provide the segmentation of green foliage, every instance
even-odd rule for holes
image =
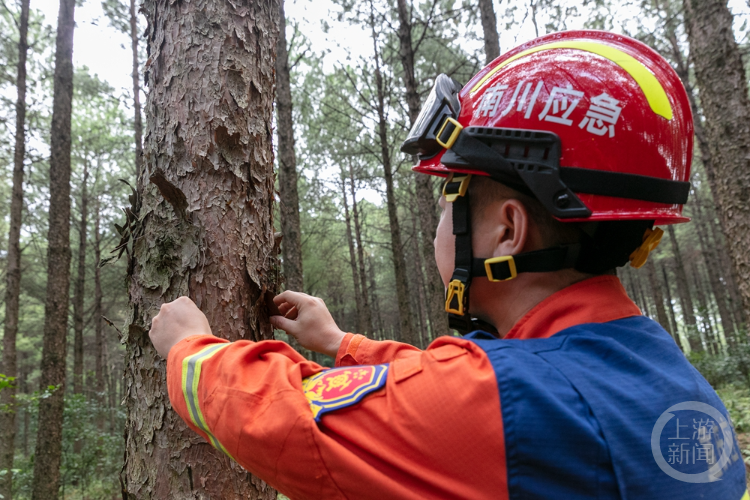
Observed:
[[[120,469],[124,446],[119,430],[124,424],[124,414],[120,409],[112,410],[97,397],[87,397],[83,395],[66,395],[63,428],[63,451],[61,471],[63,497],[70,493],[76,498],[110,498],[119,492],[118,474]],[[25,458],[17,454],[14,471],[14,498],[21,500],[30,498],[34,458],[32,454]],[[35,426],[39,399],[50,396],[50,390],[19,398],[20,411],[28,411]]]
[[[714,388],[720,388],[731,385],[736,385],[750,390],[750,345],[745,344],[737,346],[727,355],[712,355],[706,352],[692,353],[689,358],[691,362]]]
[[[4,374],[0,373],[0,391],[1,391],[5,388],[14,386],[13,385],[13,381],[17,378],[15,377],[11,377],[7,376]]]
[[[741,433],[750,433],[750,390],[746,387],[734,385],[728,385],[716,391],[724,403],[731,417],[736,432]]]

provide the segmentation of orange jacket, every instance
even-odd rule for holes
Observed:
[[[173,407],[191,428],[248,470],[292,498],[355,499],[426,498],[507,498],[504,438],[499,395],[495,374],[485,353],[475,343],[458,337],[441,337],[423,351],[409,345],[388,341],[380,342],[347,333],[337,355],[336,366],[389,364],[384,387],[366,392],[359,400],[315,417],[317,395],[324,386],[308,378],[324,370],[280,341],[231,342],[212,336],[194,336],[179,342],[169,353],[167,373],[169,394]],[[507,335],[508,339],[546,338],[573,325],[611,321],[641,314],[615,276],[600,276],[575,284],[547,298],[526,314]],[[341,373],[340,386],[357,377],[356,369]]]

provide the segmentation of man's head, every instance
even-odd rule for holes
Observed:
[[[513,255],[559,246],[579,243],[583,234],[580,224],[561,222],[553,218],[536,199],[488,178],[473,177],[469,189],[471,204],[472,247],[474,256],[484,259],[494,257]],[[470,314],[500,328],[503,323],[513,324],[519,314],[526,310],[518,311],[514,304],[527,302],[516,298],[524,294],[528,298],[542,293],[546,295],[593,275],[570,269],[564,269],[548,273],[525,273],[507,282],[490,282],[486,277],[474,278],[472,283]],[[453,234],[452,205],[442,196],[439,203],[442,210],[435,242],[435,257],[444,285],[448,286],[454,269],[455,249],[455,238]]]
[[[579,31],[550,34],[511,50],[482,70],[465,87],[441,74],[401,150],[420,157],[416,171],[448,177],[442,203],[446,208],[436,239],[436,255],[443,280],[447,282],[446,310],[454,327],[460,331],[473,328],[468,311],[479,315],[482,290],[502,293],[509,302],[538,285],[555,285],[610,271],[631,261],[635,267],[642,265],[649,251],[657,245],[661,230],[652,230],[653,224],[686,222],[680,211],[687,199],[692,148],[692,119],[686,93],[676,73],[660,55],[636,40],[605,32]]]

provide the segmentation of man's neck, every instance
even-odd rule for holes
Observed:
[[[581,273],[570,269],[547,273],[525,273],[510,281],[494,283],[490,282],[485,278],[476,279],[472,284],[471,297],[471,313],[478,318],[495,326],[498,332],[499,337],[503,338],[513,327],[520,320],[534,307],[555,293],[571,285],[591,277],[593,275]]]

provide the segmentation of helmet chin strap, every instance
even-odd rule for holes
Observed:
[[[473,258],[468,187],[472,175],[465,175],[451,175],[443,186],[443,195],[447,202],[453,203],[453,233],[455,237],[455,249],[454,270],[446,294],[445,309],[449,316],[449,326],[462,334],[469,333],[474,328],[469,313],[469,292],[472,279],[472,262]]]
[[[445,309],[449,317],[449,326],[463,335],[476,330],[498,333],[493,325],[471,317],[469,313],[470,288],[473,277],[485,277],[494,282],[505,281],[515,278],[520,272],[550,272],[574,267],[580,252],[580,244],[561,246],[523,253],[512,256],[504,256],[485,259],[474,259],[473,254],[471,233],[470,204],[468,188],[472,176],[468,174],[451,174],[443,186],[443,195],[447,202],[452,203],[453,211],[452,219],[455,238],[455,249],[454,270],[446,294]]]

